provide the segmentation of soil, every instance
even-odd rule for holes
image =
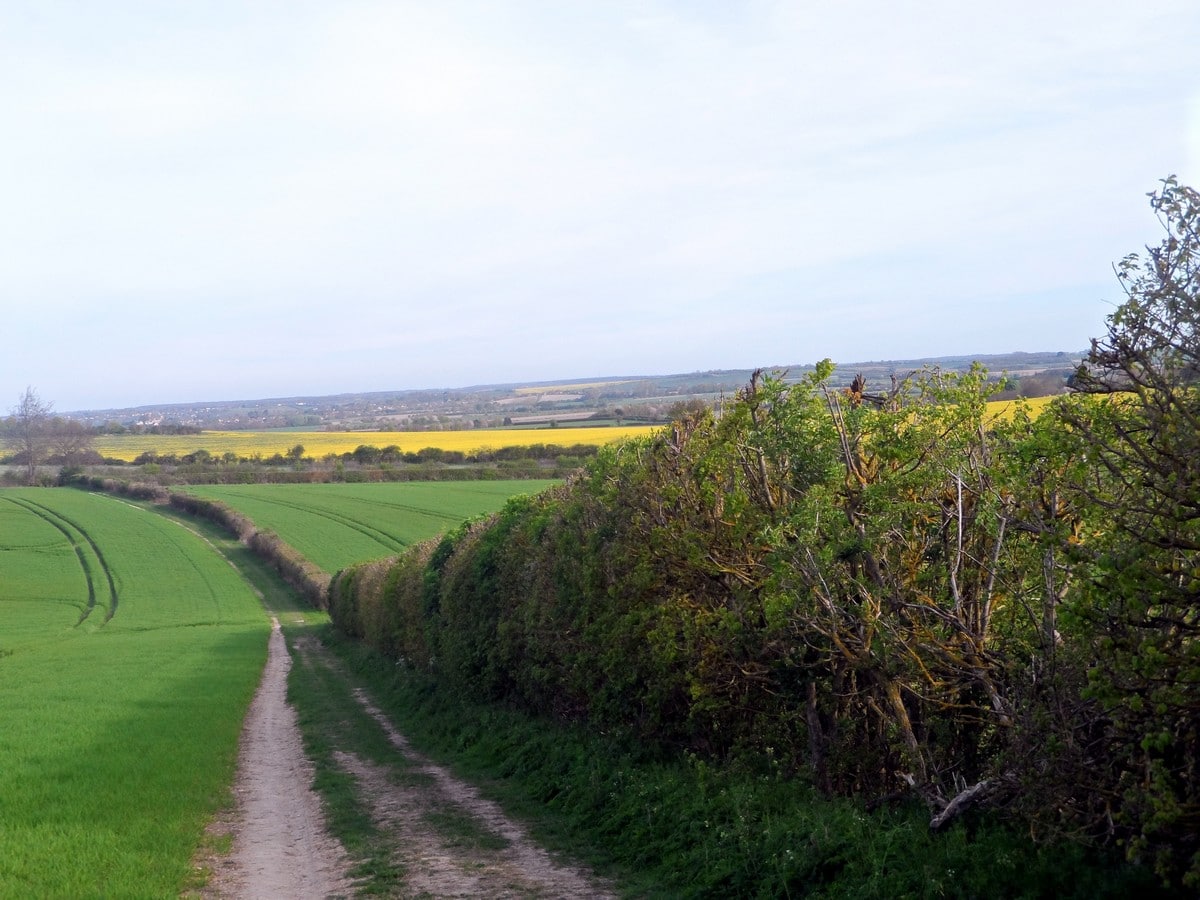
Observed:
[[[236,808],[211,829],[216,835],[232,835],[232,851],[226,855],[214,855],[204,861],[212,871],[203,895],[212,898],[306,898],[350,896],[354,886],[345,874],[352,863],[340,845],[326,830],[319,798],[312,789],[313,768],[304,753],[295,710],[286,702],[286,683],[291,664],[278,619],[274,619],[263,677],[243,726],[235,787]]]
[[[404,765],[405,777],[397,779],[393,771],[342,748],[334,753],[339,766],[354,777],[373,817],[391,837],[394,857],[406,874],[397,896],[448,898],[597,898],[614,896],[610,887],[586,870],[557,862],[495,804],[479,795],[478,790],[416,752],[364,692],[355,689],[354,698],[381,725]],[[356,885],[347,873],[355,863],[326,829],[319,797],[311,790],[313,768],[304,755],[294,709],[286,702],[286,681],[291,659],[276,619],[270,640],[268,664],[244,727],[235,789],[236,807],[211,826],[215,837],[232,836],[232,849],[224,855],[211,851],[196,863],[211,872],[199,895],[205,898],[305,898],[354,896]],[[294,645],[303,658],[320,657],[322,665],[337,668],[318,641],[303,638]],[[435,822],[450,816],[456,821],[454,828],[435,827]]]

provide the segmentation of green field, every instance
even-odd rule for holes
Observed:
[[[407,546],[445,532],[468,518],[499,510],[512,495],[538,493],[556,481],[521,480],[517,481],[373,483],[362,484],[202,485],[179,489],[204,498],[219,500],[250,518],[259,527],[271,531],[309,560],[330,573],[354,563],[397,554]]]
[[[0,491],[0,801],[0,896],[177,897],[192,872],[190,862],[207,820],[225,800],[234,770],[241,723],[265,661],[269,623],[253,590],[215,550],[177,522],[112,498],[63,488]]]

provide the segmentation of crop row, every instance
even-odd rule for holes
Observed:
[[[265,657],[268,622],[251,587],[196,535],[167,519],[115,499],[77,490],[9,490],[0,495],[0,707],[5,713],[0,745],[0,896],[177,896],[191,873],[190,858],[231,777],[241,724]],[[101,626],[97,615],[86,616],[89,602],[112,606],[119,591],[120,613]]]
[[[76,522],[46,505],[25,497],[10,496],[5,499],[27,510],[62,534],[74,552],[86,582],[87,598],[75,625],[81,625],[89,618],[97,603],[97,572],[103,575],[107,587],[104,622],[108,622],[116,614],[118,595],[115,580],[102,551],[93,538]]]
[[[349,564],[396,554],[411,545],[444,532],[469,518],[498,511],[512,495],[536,493],[555,481],[516,481],[410,483],[189,486],[176,492],[221,503],[253,521],[256,527],[270,531],[330,575]]]
[[[541,489],[543,482],[384,485],[313,485],[234,489],[228,498],[191,496],[152,486],[103,484],[118,497],[73,490],[21,489],[0,493],[0,703],[5,712],[4,742],[0,742],[0,896],[177,896],[190,875],[190,858],[232,775],[238,735],[265,653],[266,620],[251,587],[190,529],[124,497],[160,502],[219,521],[282,571],[298,564],[309,582],[329,579],[267,526],[300,543],[309,531],[317,544],[335,548],[338,532],[348,539],[327,567],[378,556],[445,530],[469,517],[498,509],[512,493]],[[114,611],[119,593],[121,615],[100,622],[99,607]],[[238,507],[245,502],[255,509],[255,522]]]

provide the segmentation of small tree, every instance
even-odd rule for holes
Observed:
[[[53,404],[43,401],[32,387],[27,388],[11,411],[5,442],[27,468],[27,479],[29,484],[35,484],[37,466],[47,455],[50,445],[50,416]]]
[[[50,448],[53,457],[59,459],[66,465],[76,464],[83,461],[86,454],[92,449],[93,431],[81,422],[56,416],[48,424],[48,436]]]
[[[1117,269],[1127,300],[1109,316],[1107,336],[1093,341],[1090,353],[1071,383],[1077,391],[1115,395],[1106,402],[1066,406],[1064,416],[1072,432],[1080,435],[1094,464],[1089,481],[1079,484],[1079,494],[1108,513],[1109,522],[1086,547],[1084,558],[1088,573],[1077,612],[1089,626],[1093,647],[1089,693],[1106,715],[1108,730],[1104,780],[1113,788],[1104,805],[1116,808],[1115,827],[1127,836],[1132,854],[1153,859],[1163,874],[1200,887],[1200,465],[1200,220],[1200,193],[1169,178],[1149,197],[1166,234],[1157,247],[1148,248],[1148,256],[1129,255]]]

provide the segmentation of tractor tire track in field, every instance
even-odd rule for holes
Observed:
[[[406,542],[380,529],[375,528],[362,522],[329,510],[324,510],[313,506],[260,497],[256,497],[257,502],[283,507],[330,520],[338,524],[359,532],[375,541],[385,548],[394,552],[400,552],[408,546]]]
[[[393,500],[379,501],[355,497],[355,504],[360,506],[373,507],[386,510],[391,513],[396,511],[439,520],[453,525],[463,522],[463,516],[453,512],[446,512],[426,506],[400,503]]]
[[[5,498],[27,510],[42,519],[63,534],[75,552],[86,581],[88,596],[85,607],[75,625],[80,626],[88,619],[95,608],[97,600],[96,578],[84,548],[84,543],[90,548],[107,582],[109,597],[103,624],[109,623],[117,611],[118,594],[114,577],[98,544],[78,523],[44,505],[22,498]],[[75,531],[83,538],[83,543],[76,539]]]

